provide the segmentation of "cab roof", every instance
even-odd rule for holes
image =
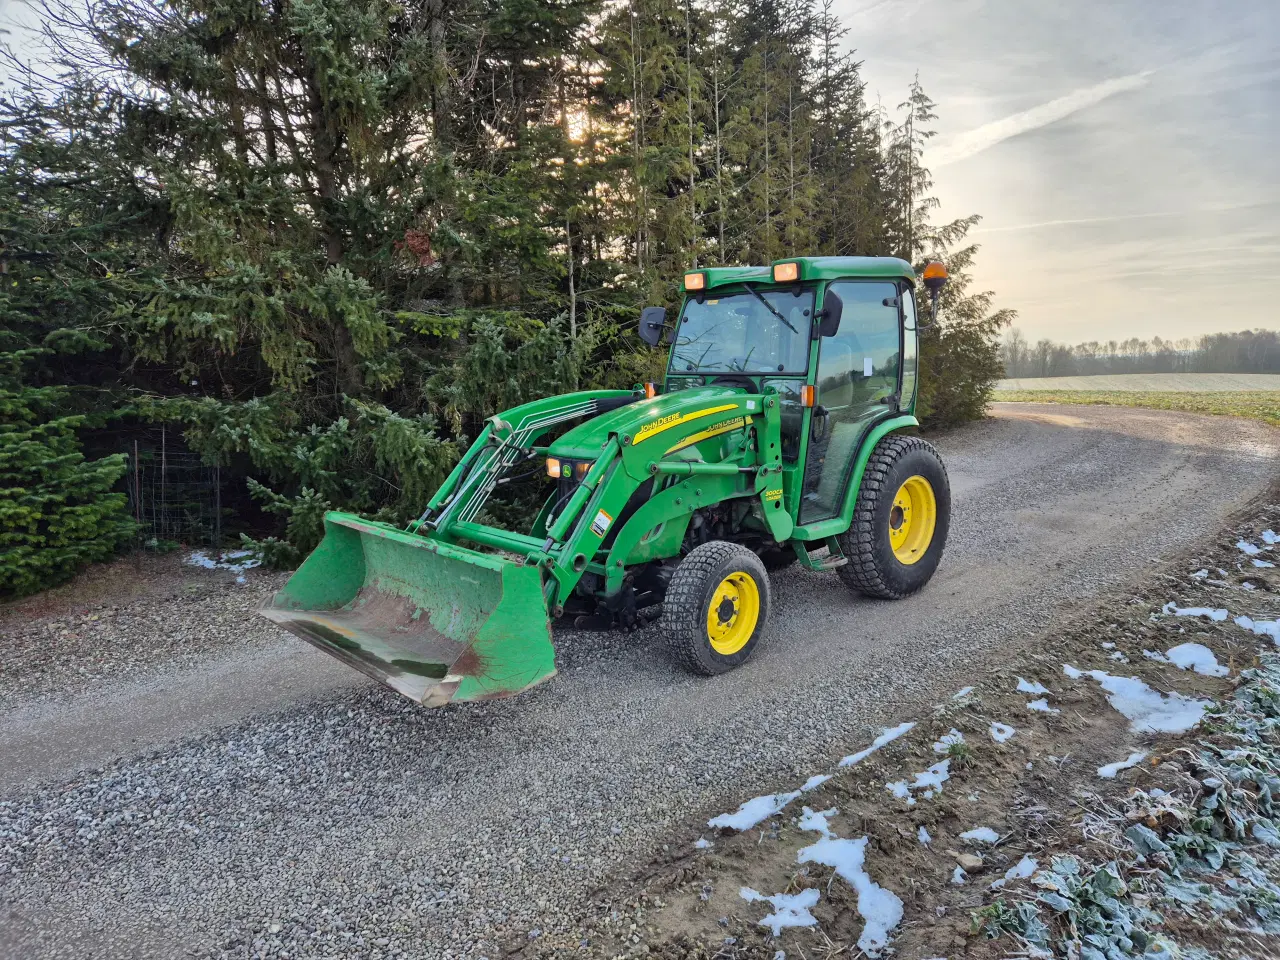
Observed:
[[[798,263],[800,281],[829,280],[852,278],[901,279],[916,280],[916,275],[910,264],[901,259],[893,257],[850,257],[827,256],[823,257],[801,257],[785,258],[774,263]],[[759,284],[772,284],[772,266],[711,267],[700,270],[706,277],[705,289],[747,282]],[[786,286],[796,281],[788,281],[779,285]]]

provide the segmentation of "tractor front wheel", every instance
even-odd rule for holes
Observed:
[[[950,514],[950,487],[945,467],[934,446],[919,437],[890,434],[877,443],[864,472],[850,528],[837,539],[849,563],[837,569],[842,581],[867,596],[896,600],[919,590],[931,579],[939,563],[948,533]]]
[[[768,575],[760,558],[744,546],[723,541],[711,541],[698,546],[683,559],[673,574],[664,599],[662,628],[677,659],[689,671],[705,675],[716,675],[737,667],[747,659],[755,648],[768,617],[771,597]]]

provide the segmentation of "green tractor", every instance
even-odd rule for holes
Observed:
[[[656,610],[675,657],[691,671],[712,676],[740,665],[752,654],[765,630],[772,598],[768,571],[795,563],[814,571],[835,570],[846,586],[866,596],[896,600],[924,587],[940,562],[948,530],[951,498],[945,466],[931,444],[907,432],[915,427],[919,329],[915,272],[896,258],[816,257],[778,261],[770,267],[709,268],[685,275],[683,306],[672,324],[661,306],[643,310],[638,333],[651,346],[670,343],[665,382],[627,390],[581,391],[525,404],[492,417],[417,519],[405,529],[343,513],[327,513],[323,541],[261,613],[305,640],[423,705],[513,695],[555,674],[551,621],[569,615],[582,627],[633,626]],[[527,531],[505,530],[486,506],[508,481],[535,473],[550,492]],[[934,313],[946,270],[931,262],[922,275]]]

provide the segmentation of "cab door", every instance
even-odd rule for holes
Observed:
[[[798,520],[803,525],[839,515],[854,461],[863,438],[874,422],[898,407],[902,355],[899,287],[892,281],[836,281],[831,285],[844,303],[838,334],[821,340],[815,382],[815,403],[810,420],[810,433]]]

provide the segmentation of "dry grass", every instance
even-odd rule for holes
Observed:
[[[1026,402],[1137,407],[1249,418],[1280,427],[1280,391],[1150,392],[1128,391],[995,391],[993,400],[1001,402]]]

